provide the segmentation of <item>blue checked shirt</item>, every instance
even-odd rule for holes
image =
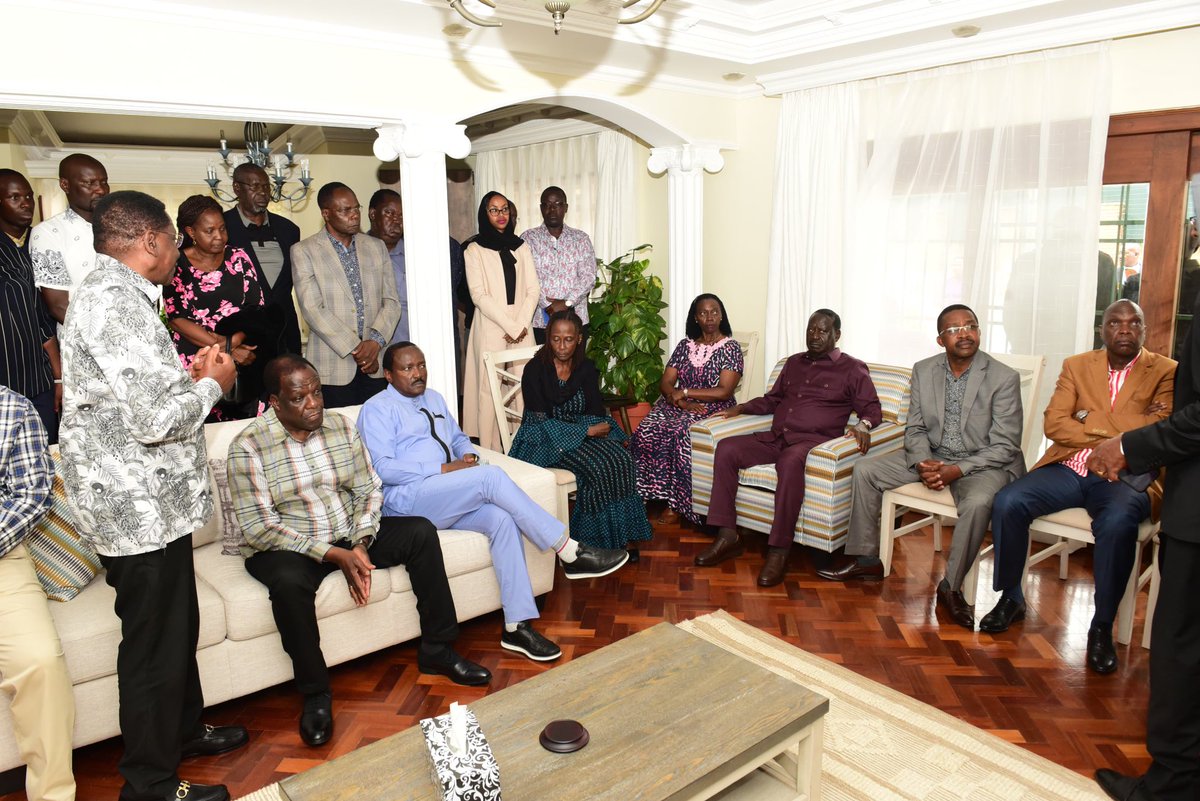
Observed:
[[[35,409],[29,400],[0,384],[0,557],[4,556],[24,540],[44,514],[49,496],[53,473],[52,463],[47,448],[47,434]]]

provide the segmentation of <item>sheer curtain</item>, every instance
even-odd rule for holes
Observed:
[[[619,130],[596,133],[505,149],[479,152],[476,159],[475,176],[476,202],[493,189],[502,193],[518,207],[517,233],[541,224],[540,195],[546,186],[556,185],[565,190],[570,207],[565,220],[567,225],[582,230],[591,236],[598,257],[607,262],[636,246],[636,198],[633,139]]]
[[[935,318],[943,306],[960,301],[974,307],[983,326],[983,349],[998,352],[1043,354],[1047,359],[1041,406],[1051,393],[1063,357],[1091,348],[1101,179],[1110,95],[1108,46],[1101,44],[975,62],[823,89],[805,91],[788,98],[780,126],[780,152],[771,255],[767,342],[769,359],[802,349],[804,316],[815,307],[830,306],[843,316],[843,347],[863,359],[907,365],[936,351]]]
[[[487,192],[494,190],[502,194],[518,208],[517,233],[542,224],[539,206],[541,193],[547,186],[556,185],[565,191],[570,208],[565,219],[565,224],[592,234],[596,229],[597,161],[597,134],[590,134],[539,143],[478,153],[475,171],[476,206]]]

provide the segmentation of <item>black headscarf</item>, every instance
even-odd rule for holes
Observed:
[[[517,209],[506,197],[510,210],[508,222],[503,231],[498,231],[491,223],[487,210],[490,201],[497,196],[504,197],[500,192],[490,191],[484,197],[478,209],[478,234],[473,241],[482,247],[498,252],[501,260],[505,283],[507,304],[512,306],[515,302],[516,260],[513,252],[525,242],[514,233],[516,223]]]

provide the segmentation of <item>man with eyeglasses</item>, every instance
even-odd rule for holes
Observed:
[[[62,331],[63,413],[60,436],[62,478],[82,538],[99,554],[107,582],[115,591],[115,611],[121,622],[122,637],[117,658],[119,717],[125,749],[118,768],[126,781],[119,797],[124,801],[227,801],[226,787],[192,784],[178,778],[180,758],[220,753],[244,745],[249,738],[243,726],[205,726],[200,719],[204,704],[196,660],[199,620],[191,536],[212,514],[203,423],[215,403],[233,384],[237,373],[232,358],[217,347],[200,349],[189,372],[183,369],[171,337],[157,311],[160,288],[174,277],[180,239],[161,201],[139,192],[119,191],[98,200],[93,217],[97,265],[74,291]]]
[[[296,296],[310,331],[304,354],[321,375],[325,407],[334,408],[361,404],[386,386],[380,366],[381,351],[387,345],[401,314],[394,274],[386,245],[379,239],[361,232],[361,207],[354,192],[342,182],[330,182],[321,187],[316,198],[325,224],[322,230],[296,244],[291,250]]]
[[[590,237],[585,232],[565,225],[564,218],[569,208],[564,190],[552,185],[543,191],[540,198],[540,210],[543,220],[542,225],[526,230],[520,237],[530,246],[540,286],[540,298],[532,321],[534,337],[537,344],[544,344],[546,340],[546,324],[551,314],[573,307],[583,323],[583,335],[585,342],[590,331],[587,304],[588,298],[596,282],[597,269],[596,258]]]
[[[72,292],[94,267],[96,254],[93,244],[92,218],[96,202],[109,193],[108,175],[104,166],[94,157],[81,153],[74,153],[63,158],[59,165],[59,185],[66,196],[69,208],[36,225],[31,234],[29,248],[33,262],[34,276],[51,315],[61,324],[64,320]]]
[[[290,249],[300,240],[300,229],[288,219],[268,210],[273,186],[265,170],[246,161],[235,168],[232,175],[236,206],[224,212],[229,246],[246,250],[258,270],[266,291],[266,312],[273,325],[278,325],[278,335],[274,350],[278,353],[300,353],[301,343],[297,311],[292,297],[293,277]]]
[[[999,634],[1027,616],[1021,581],[1028,550],[1029,526],[1034,518],[1072,507],[1084,507],[1092,518],[1094,553],[1095,610],[1088,632],[1086,663],[1091,671],[1105,675],[1118,669],[1118,659],[1112,639],[1112,626],[1134,562],[1135,545],[1140,522],[1158,510],[1163,495],[1160,478],[1136,488],[1136,480],[1111,482],[1088,471],[1088,458],[1098,445],[1120,434],[1171,416],[1176,361],[1144,349],[1145,327],[1143,312],[1133,301],[1121,299],[1108,306],[1101,321],[1103,348],[1066,358],[1044,417],[1044,431],[1053,443],[1027,476],[1007,487],[996,496],[991,517],[995,556],[992,586],[1003,593],[995,608],[981,619],[980,631]]]
[[[822,578],[838,581],[883,579],[883,567],[878,555],[883,492],[918,480],[933,491],[949,489],[958,513],[944,576],[936,588],[937,605],[953,623],[974,630],[974,606],[966,602],[961,586],[977,557],[987,530],[995,493],[1026,472],[1021,443],[1023,419],[1019,373],[979,350],[981,336],[977,315],[964,304],[946,306],[937,319],[937,342],[945,351],[916,363],[912,371],[909,412],[903,450],[861,460],[854,468],[848,538],[844,563],[816,571]]]

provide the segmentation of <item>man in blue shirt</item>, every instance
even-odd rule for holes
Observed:
[[[426,387],[427,371],[424,355],[415,344],[405,341],[388,346],[383,358],[384,375],[390,386],[364,404],[356,423],[377,472],[384,484],[384,515],[413,515],[427,518],[439,529],[452,528],[474,531],[487,535],[506,623],[501,645],[537,661],[551,661],[562,655],[557,646],[532,628],[529,621],[538,617],[521,542],[522,533],[541,550],[554,548],[568,578],[591,578],[606,575],[621,567],[629,557],[624,550],[593,549],[570,538],[563,523],[536,504],[497,466],[481,465],[479,454],[457,424],[440,394]]]

